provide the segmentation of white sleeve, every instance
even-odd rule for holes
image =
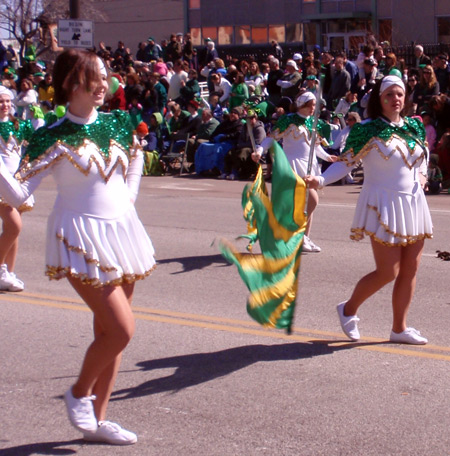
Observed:
[[[276,84],[282,88],[284,88],[284,89],[292,87],[294,85],[290,81],[278,80]]]
[[[323,149],[321,145],[316,145],[315,148],[315,152],[317,157],[321,158],[322,160],[329,161],[330,155]]]
[[[347,175],[354,167],[349,167],[343,161],[338,161],[329,166],[325,172],[320,176],[318,176],[319,180],[319,183],[321,187],[328,185],[341,179]]]
[[[34,93],[33,94],[34,91],[29,90],[23,95],[25,96],[20,96],[14,100],[15,105],[18,106],[28,106],[28,105],[36,102],[36,97]]]
[[[141,149],[137,149],[135,153],[132,157],[128,169],[126,179],[127,185],[131,194],[132,200],[134,204],[138,194],[140,181],[141,179],[144,160],[143,153]]]
[[[261,146],[262,147],[264,151],[267,151],[271,146],[272,148],[273,142],[274,144],[274,139],[270,137],[267,137],[262,141]]]
[[[40,183],[43,178],[51,173],[51,167],[35,174],[21,182],[15,179],[8,171],[0,155],[0,193],[6,202],[13,207],[20,207],[33,193]]]

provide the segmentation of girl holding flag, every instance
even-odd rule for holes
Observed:
[[[256,148],[256,152],[252,156],[253,160],[259,161],[262,153],[271,147],[274,141],[283,141],[283,149],[290,164],[295,173],[301,177],[308,175],[308,164],[310,156],[312,134],[314,123],[314,112],[316,108],[316,97],[310,92],[305,92],[296,99],[297,112],[283,116],[279,119],[271,133],[271,137],[264,140],[261,146]],[[312,215],[319,201],[318,192],[314,189],[310,189],[308,199],[307,210],[308,220],[303,241],[303,246],[302,250],[305,252],[320,252],[321,250],[309,237],[312,221]],[[313,148],[311,175],[320,174],[320,168],[316,156],[328,162],[335,162],[338,157],[330,155],[322,148],[320,144],[316,143]],[[317,129],[321,136],[326,137],[327,135],[325,130],[327,126],[324,122],[320,121],[317,124]]]
[[[415,289],[416,277],[424,245],[424,239],[432,237],[432,221],[423,189],[427,179],[427,151],[424,125],[418,120],[402,116],[405,99],[405,88],[401,79],[393,74],[378,81],[371,94],[368,107],[370,122],[355,125],[347,139],[346,146],[338,162],[332,165],[321,176],[307,176],[305,180],[310,189],[317,189],[341,179],[362,160],[364,166],[364,182],[358,201],[351,230],[351,240],[361,240],[366,233],[370,238],[376,269],[362,278],[357,284],[349,300],[338,305],[337,309],[342,329],[351,340],[359,340],[357,311],[363,302],[391,281],[395,281],[392,298],[393,322],[390,338],[392,342],[411,344],[426,344],[427,340],[417,330],[406,325],[407,315]]]

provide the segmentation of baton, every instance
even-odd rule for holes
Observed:
[[[314,114],[314,119],[312,129],[312,133],[311,138],[309,155],[307,169],[307,175],[310,175],[312,167],[313,160],[316,140],[317,136],[317,126],[320,113],[321,109],[321,98],[323,86],[324,78],[325,80],[325,76],[323,73],[320,75],[319,86],[316,92],[316,102]]]

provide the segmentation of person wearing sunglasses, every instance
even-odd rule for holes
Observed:
[[[433,69],[432,65],[427,65],[420,71],[420,80],[418,86],[415,91],[415,94],[413,100],[417,107],[417,112],[420,112],[421,108],[430,100],[432,96],[440,94],[440,88]]]

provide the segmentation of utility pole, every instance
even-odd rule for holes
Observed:
[[[69,0],[70,10],[70,18],[73,19],[79,19],[80,15],[79,9],[79,0]]]

